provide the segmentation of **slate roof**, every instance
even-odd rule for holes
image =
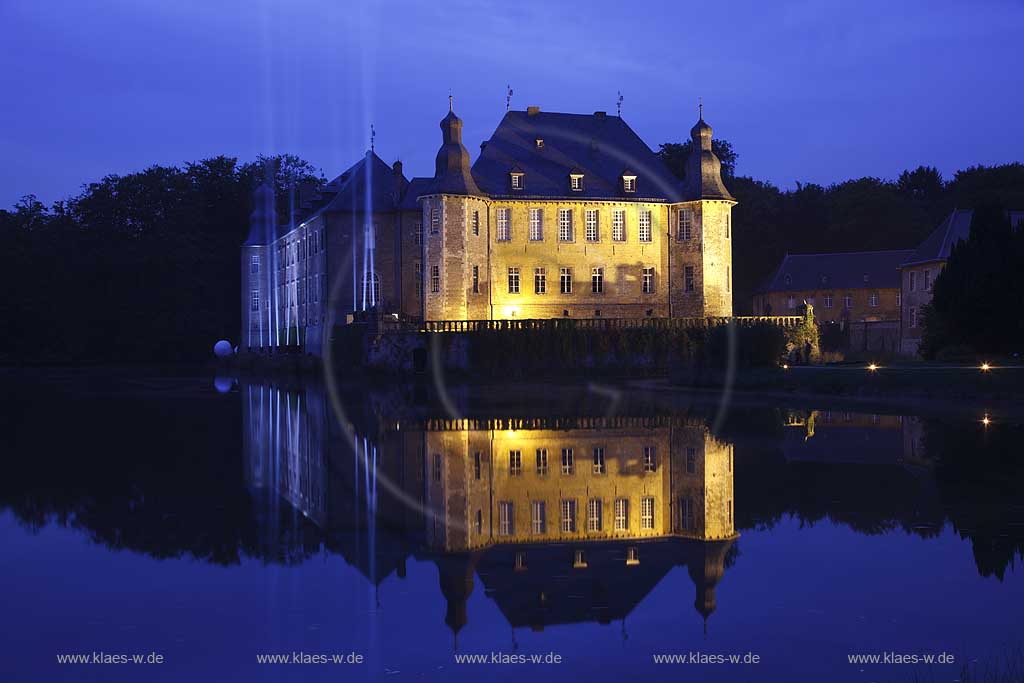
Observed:
[[[960,240],[968,240],[973,211],[969,210],[954,210],[933,232],[929,234],[901,265],[910,265],[938,261],[944,261],[948,259],[953,246]]]
[[[337,183],[338,187],[335,196],[317,213],[328,212],[362,212],[368,209],[375,211],[392,211],[397,207],[398,189],[395,180],[394,170],[378,156],[371,151],[335,180],[331,181],[330,185]],[[370,189],[369,195],[373,207],[367,207],[367,185]]]
[[[898,268],[912,254],[914,250],[894,250],[890,251],[876,251],[816,254],[787,254],[778,269],[760,291],[800,291],[825,289],[898,288],[900,284]]]
[[[398,209],[404,211],[419,211],[421,208],[418,198],[423,195],[428,193],[434,183],[434,179],[429,177],[416,177],[411,180],[407,186],[405,194],[398,206]]]
[[[501,121],[472,167],[473,178],[484,192],[493,196],[580,198],[659,199],[671,202],[683,201],[682,184],[643,141],[620,117],[599,113],[593,115],[515,111],[508,111]],[[517,165],[524,174],[524,190],[511,190],[509,172]],[[569,172],[576,168],[584,174],[583,191],[570,191]],[[623,192],[621,175],[626,170],[637,177],[635,193]],[[539,148],[535,142],[543,139],[543,147]]]

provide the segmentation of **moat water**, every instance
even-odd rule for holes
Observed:
[[[688,395],[651,384],[453,387],[331,384],[318,380],[188,377],[121,372],[3,374],[0,498],[0,575],[4,596],[0,620],[0,681],[106,681],[491,680],[955,681],[1022,671],[1024,599],[1024,419],[1012,409],[967,404],[896,410],[856,403]],[[850,663],[858,655],[878,656],[884,663]],[[72,654],[87,662],[58,663]]]

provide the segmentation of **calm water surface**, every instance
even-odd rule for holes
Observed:
[[[996,413],[983,425],[984,406],[955,406],[935,415],[800,403],[734,401],[724,412],[715,400],[603,386],[463,388],[440,401],[426,388],[343,385],[334,393],[320,382],[165,377],[116,373],[5,376],[0,513],[0,579],[5,597],[0,619],[0,681],[215,681],[535,679],[658,680],[956,681],[965,663],[979,673],[1001,661],[1020,662],[1024,585],[1020,564],[1024,547],[1024,433],[1019,416]],[[850,664],[848,654],[953,654],[954,665]],[[58,655],[161,655],[163,664],[58,664]],[[655,663],[654,655],[689,654],[757,656],[757,664]],[[361,663],[259,664],[258,656],[298,654],[362,659]],[[562,663],[459,664],[456,655],[555,657]]]

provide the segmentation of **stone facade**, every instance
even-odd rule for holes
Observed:
[[[805,301],[813,305],[816,320],[820,323],[842,323],[860,321],[892,321],[900,319],[900,289],[894,287],[874,288],[831,288],[800,290],[783,290],[757,293],[753,299],[753,311],[759,315],[797,315]]]
[[[901,270],[901,283],[902,293],[900,347],[901,352],[908,355],[916,355],[920,346],[924,325],[923,308],[932,301],[932,285],[944,266],[944,260],[930,263],[904,266]]]

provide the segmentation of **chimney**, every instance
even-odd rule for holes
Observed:
[[[532,116],[536,115],[540,113],[540,106],[528,106],[527,111],[528,116]]]
[[[595,111],[594,113],[594,117],[599,120],[604,120],[606,117],[606,112],[604,111]]]

